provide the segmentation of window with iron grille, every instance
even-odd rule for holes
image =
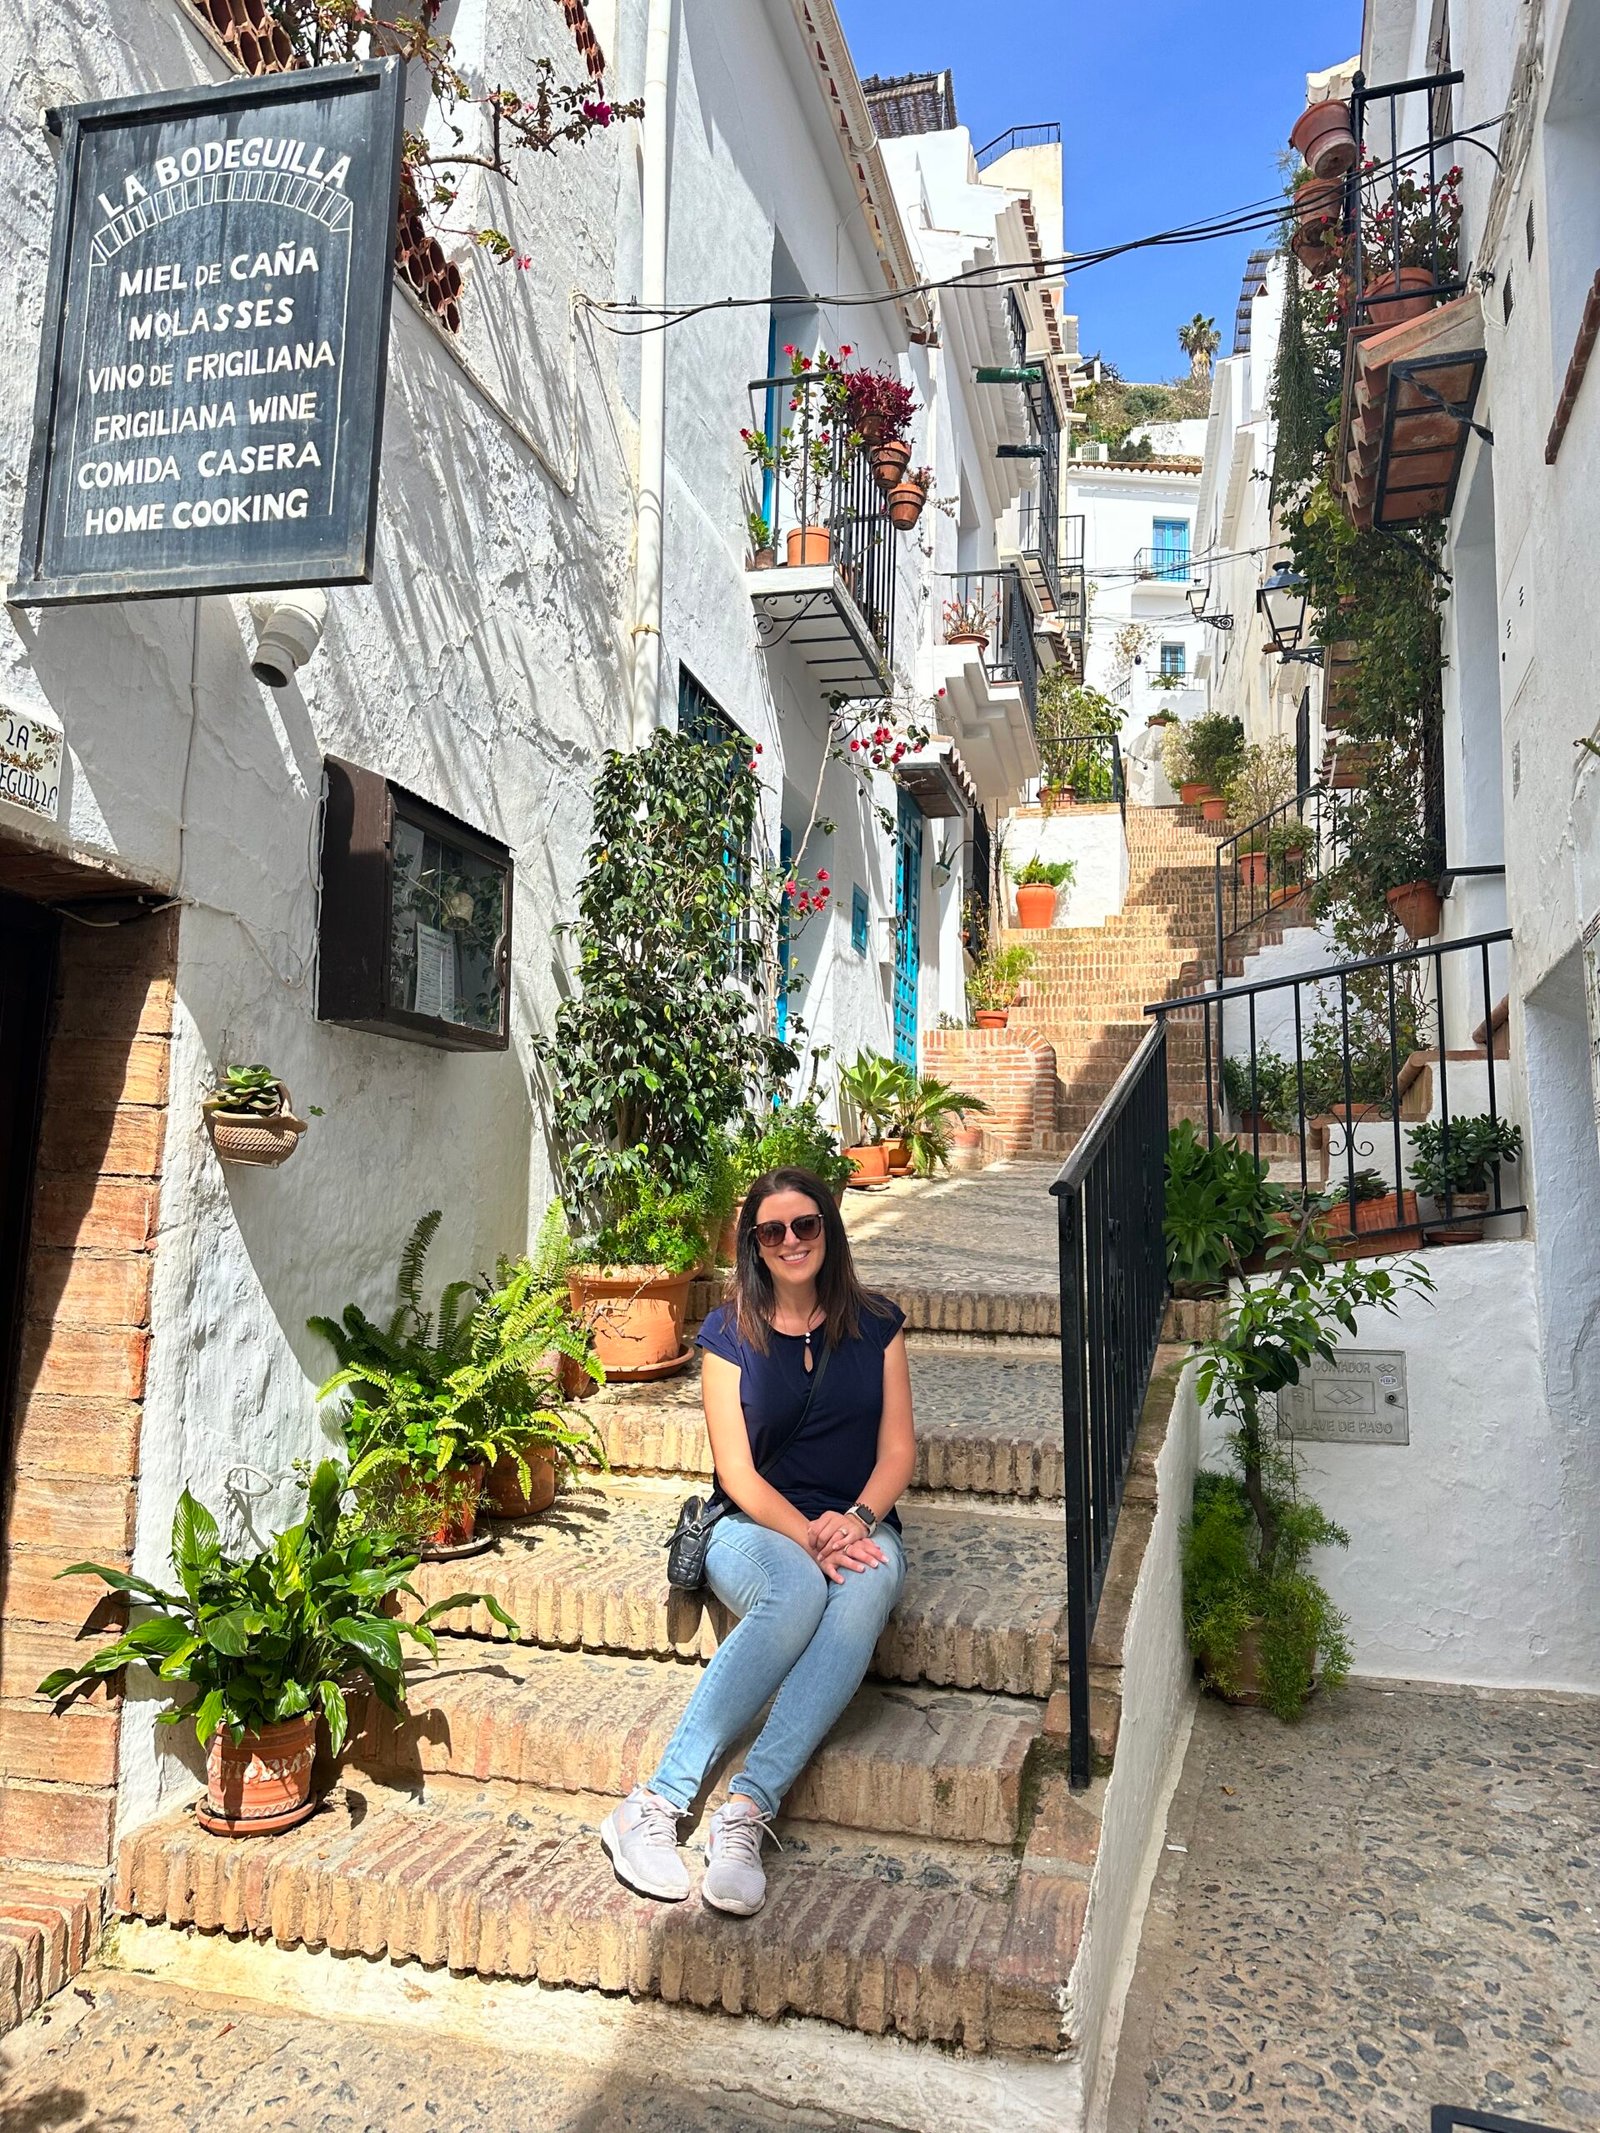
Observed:
[[[1163,641],[1160,646],[1160,674],[1167,677],[1184,677],[1187,671],[1185,646],[1182,642]]]
[[[680,664],[678,731],[709,746],[749,749],[751,740],[728,715],[686,666]],[[748,843],[741,851],[727,853],[728,866],[742,891],[749,892],[756,868],[754,846]],[[752,922],[747,899],[742,934],[748,939]],[[730,781],[738,759],[730,752],[727,763]]]

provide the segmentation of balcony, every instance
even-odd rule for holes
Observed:
[[[765,399],[763,426],[756,434],[772,441],[748,506],[768,529],[768,544],[745,574],[755,613],[758,640],[765,650],[790,646],[810,669],[820,694],[842,690],[852,698],[880,699],[891,691],[897,558],[893,529],[867,454],[851,447],[842,423],[829,421],[821,399],[821,377],[753,380],[751,390]],[[779,395],[787,396],[788,424],[778,423]]]
[[[934,690],[941,691],[940,730],[956,742],[976,788],[985,802],[1013,805],[1038,768],[1035,732],[1038,698],[1038,661],[1033,608],[1018,566],[956,574],[944,580],[946,591],[933,658]]]
[[[1062,137],[1060,122],[1046,122],[1033,125],[1013,126],[975,150],[976,168],[980,173],[1005,156],[1018,149],[1053,145],[1059,147]]]
[[[1032,433],[1031,441],[1019,451],[1034,464],[1033,483],[1018,502],[1018,556],[1033,583],[1040,608],[1047,612],[1059,609],[1061,596],[1060,421],[1044,357],[1027,354],[1027,320],[1014,290],[1008,290],[1008,316],[1015,359],[1037,376],[1026,387]]]
[[[1406,526],[1451,510],[1486,364],[1481,298],[1461,277],[1459,171],[1452,162],[1448,121],[1433,118],[1463,75],[1452,71],[1369,89],[1358,75],[1351,101],[1352,125],[1361,147],[1356,166],[1343,181],[1342,235],[1336,263],[1348,273],[1348,325],[1339,447],[1333,468],[1347,514],[1358,528]],[[1421,143],[1403,147],[1399,130],[1404,99],[1426,96],[1430,131]]]
[[[1136,552],[1133,559],[1136,584],[1154,583],[1186,589],[1191,577],[1191,555],[1189,547],[1168,546],[1142,548]]]

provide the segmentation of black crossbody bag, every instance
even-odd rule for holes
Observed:
[[[683,1505],[674,1531],[668,1542],[667,1579],[670,1587],[691,1593],[704,1587],[707,1553],[714,1526],[731,1506],[721,1500],[693,1496]],[[831,1349],[824,1345],[798,1418],[779,1443],[755,1469],[763,1480],[799,1437],[809,1417],[831,1360]]]

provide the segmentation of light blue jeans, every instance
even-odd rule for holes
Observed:
[[[769,1716],[729,1788],[751,1797],[769,1814],[776,1814],[784,1796],[847,1706],[863,1676],[904,1584],[905,1564],[898,1534],[885,1524],[873,1535],[887,1560],[865,1571],[844,1570],[842,1583],[831,1582],[802,1545],[733,1511],[716,1524],[708,1549],[705,1578],[713,1593],[741,1618],[708,1663],[648,1789],[687,1813],[710,1773],[773,1697]]]

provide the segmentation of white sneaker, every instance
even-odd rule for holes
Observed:
[[[601,1826],[600,1840],[619,1878],[638,1893],[665,1901],[682,1901],[690,1892],[690,1878],[677,1849],[678,1808],[639,1785],[608,1814]]]
[[[742,1796],[719,1809],[710,1822],[706,1843],[707,1867],[701,1886],[702,1901],[724,1912],[746,1917],[762,1907],[766,1893],[766,1879],[761,1860],[762,1841],[768,1830],[768,1818]]]

